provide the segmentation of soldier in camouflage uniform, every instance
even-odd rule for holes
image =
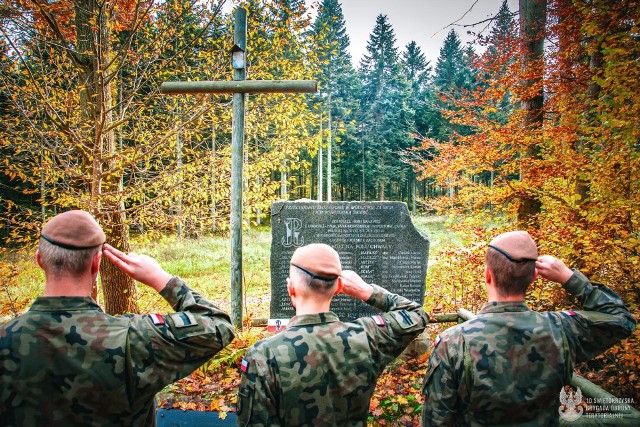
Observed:
[[[397,357],[410,342],[423,331],[429,319],[420,305],[375,285],[366,284],[354,271],[342,271],[338,253],[326,244],[312,244],[297,249],[291,260],[290,275],[287,281],[288,292],[296,313],[283,332],[257,343],[248,350],[242,362],[243,375],[239,391],[237,413],[239,426],[366,426],[369,404],[377,379],[386,365]],[[383,312],[379,315],[358,319],[352,322],[343,322],[329,310],[332,297],[340,292],[362,300]]]
[[[229,317],[191,289],[179,277],[171,277],[150,257],[132,254],[126,255],[104,243],[105,236],[97,222],[85,211],[69,211],[52,218],[43,228],[36,258],[46,277],[44,296],[38,297],[28,311],[0,327],[0,426],[155,426],[155,394],[165,386],[189,374],[230,342],[234,336]],[[156,290],[177,312],[166,315],[128,315],[116,317],[105,314],[90,296],[92,287],[97,277],[103,247],[106,257],[129,276]]]
[[[547,255],[539,257],[536,245],[526,231],[517,231],[502,234],[492,241],[487,250],[485,274],[488,299],[476,318],[449,329],[438,337],[431,355],[423,389],[425,400],[422,416],[422,426],[469,426],[488,425],[550,426],[559,425],[560,391],[570,380],[575,364],[594,357],[630,334],[635,328],[635,320],[615,293],[605,286],[593,284],[579,272],[568,268],[562,261]],[[580,301],[582,309],[559,312],[536,312],[528,308],[524,301],[526,289],[537,276],[559,283]]]

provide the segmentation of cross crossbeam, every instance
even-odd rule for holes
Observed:
[[[212,93],[317,93],[317,82],[312,80],[242,80],[240,81],[192,81],[184,82],[180,81],[172,82],[164,82],[161,86],[161,92],[165,94],[189,94]]]

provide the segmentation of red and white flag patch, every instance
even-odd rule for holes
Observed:
[[[376,315],[372,316],[377,326],[383,326],[385,325],[385,321],[383,317],[380,315]]]
[[[154,325],[160,325],[165,323],[164,320],[164,319],[161,315],[157,314],[150,314],[149,316],[151,320]]]
[[[242,372],[246,372],[248,369],[249,365],[249,361],[244,358],[243,358],[241,362],[241,368]]]
[[[434,348],[439,344],[441,340],[441,336],[439,334],[436,338],[436,339],[433,345]]]

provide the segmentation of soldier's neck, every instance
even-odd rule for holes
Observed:
[[[296,315],[315,314],[322,313],[330,311],[330,300],[328,301],[314,301],[298,302],[296,309]]]
[[[46,280],[44,296],[73,296],[84,297],[91,296],[91,292],[93,281],[93,277],[89,274],[76,277],[61,276],[55,277],[47,277]]]

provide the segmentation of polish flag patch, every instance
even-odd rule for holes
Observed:
[[[576,313],[574,311],[570,310],[567,310],[563,311],[564,314],[568,316],[575,316]]]
[[[154,325],[160,325],[165,323],[164,320],[164,319],[161,315],[157,314],[150,314],[149,317]]]
[[[242,372],[246,372],[247,371],[249,366],[249,362],[245,359],[243,358],[241,362],[241,370]]]
[[[372,316],[377,326],[383,326],[385,325],[385,321],[383,317],[380,315],[376,315]]]

